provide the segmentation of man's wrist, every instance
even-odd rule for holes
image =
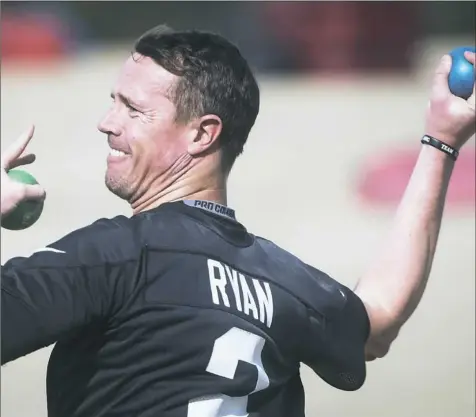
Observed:
[[[426,162],[432,165],[451,167],[451,171],[454,166],[456,161],[448,155],[438,149],[431,146],[421,144],[420,155]]]
[[[431,135],[426,134],[422,136],[421,141],[424,147],[432,148],[447,156],[449,158],[454,161],[456,161],[459,155],[459,151],[455,148],[449,144]]]
[[[430,128],[426,128],[423,134],[423,135],[427,135],[453,147],[459,151],[460,151],[461,146],[456,147],[454,144],[456,143],[460,143],[460,140],[458,140],[458,136],[453,134],[449,134],[436,130]]]

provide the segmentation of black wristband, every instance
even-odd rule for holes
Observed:
[[[424,135],[421,140],[421,143],[424,144],[432,146],[437,149],[445,153],[449,156],[455,161],[457,160],[459,153],[456,149],[435,138],[428,135]]]

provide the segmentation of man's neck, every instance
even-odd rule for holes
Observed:
[[[142,204],[136,206],[132,206],[133,214],[137,214],[141,212],[147,211],[158,207],[162,204],[170,202],[186,200],[201,200],[212,201],[223,205],[227,205],[225,190],[213,190],[204,190],[193,192],[187,192],[184,190],[179,191],[162,196],[156,195]]]
[[[138,199],[130,203],[134,214],[153,209],[165,203],[189,199],[192,200],[203,200],[212,201],[223,205],[227,205],[226,179],[204,174],[196,173],[192,175],[185,175],[176,180],[170,180],[169,184],[162,182],[158,184],[151,184],[147,191]]]

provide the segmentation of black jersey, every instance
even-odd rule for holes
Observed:
[[[56,417],[304,417],[304,393],[299,374],[301,362],[307,364],[325,381],[341,390],[357,390],[365,380],[364,346],[369,332],[369,321],[363,304],[352,291],[269,241],[251,234],[235,219],[233,210],[215,203],[196,200],[170,203],[134,216],[100,220],[67,236],[30,256],[13,258],[1,268],[2,316],[1,360],[3,364],[56,342],[49,361],[47,375],[48,416]]]

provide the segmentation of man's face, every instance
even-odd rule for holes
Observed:
[[[97,128],[107,135],[111,150],[107,160],[106,185],[108,189],[118,196],[131,202],[141,198],[153,184],[164,182],[187,160],[187,140],[193,132],[185,125],[175,123],[176,109],[169,97],[178,78],[155,63],[152,59],[136,54],[125,62],[111,95],[113,104]]]

